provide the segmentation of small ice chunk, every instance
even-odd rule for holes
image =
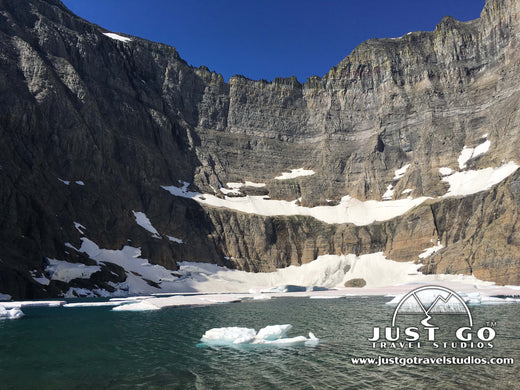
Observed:
[[[227,345],[236,344],[238,339],[241,343],[253,341],[256,335],[255,329],[242,327],[225,327],[223,328],[214,328],[209,330],[202,336],[201,341],[207,344],[214,345]]]
[[[21,317],[25,314],[18,308],[6,309],[5,307],[1,306],[0,307],[0,319],[4,318],[11,319],[16,319]]]
[[[281,345],[285,346],[298,344],[311,345],[315,345],[320,341],[311,333],[309,333],[309,338],[302,336],[298,336],[290,338],[284,338],[285,334],[293,327],[289,324],[283,325],[271,325],[261,329],[258,333],[252,328],[235,327],[215,328],[209,330],[202,336],[201,341],[209,345],[220,346],[247,345]]]
[[[276,340],[285,337],[286,333],[293,327],[289,324],[285,324],[283,325],[271,325],[263,328],[259,330],[256,336],[256,340]]]

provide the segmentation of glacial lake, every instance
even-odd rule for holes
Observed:
[[[169,308],[148,312],[113,312],[110,307],[66,308],[24,308],[25,318],[0,321],[0,389],[274,389],[520,389],[519,365],[520,359],[520,304],[470,307],[476,325],[484,326],[487,321],[496,321],[494,349],[435,349],[428,345],[418,349],[375,349],[367,339],[372,336],[374,327],[389,326],[394,308],[385,304],[391,298],[377,297],[351,297],[338,299],[276,298],[266,301],[255,301],[191,308]],[[211,328],[238,326],[258,329],[275,324],[293,324],[288,337],[313,333],[321,340],[317,346],[286,346],[210,347],[200,344],[200,337]],[[360,357],[378,357],[434,357],[451,356],[481,358],[504,357],[516,359],[514,365],[354,365],[350,359]]]

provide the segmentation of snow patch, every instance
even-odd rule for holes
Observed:
[[[394,192],[392,184],[388,185],[387,190],[383,195],[382,199],[385,200],[392,200],[392,199]]]
[[[48,285],[50,284],[50,280],[45,276],[44,275],[37,277],[38,271],[36,270],[32,270],[34,271],[30,271],[31,277],[32,275],[33,280],[42,285]]]
[[[152,233],[152,237],[157,238],[161,238],[161,237],[158,231],[154,228],[149,219],[145,214],[146,213],[140,212],[132,211],[135,217],[136,223],[143,228],[151,233]]]
[[[425,275],[418,271],[423,265],[410,262],[397,262],[387,259],[382,252],[358,256],[352,254],[346,255],[324,255],[309,263],[298,266],[291,266],[266,273],[251,273],[243,271],[229,269],[212,264],[183,262],[179,263],[180,268],[178,272],[183,276],[177,281],[177,285],[185,291],[232,292],[249,292],[253,295],[257,295],[259,291],[275,294],[290,294],[323,295],[312,291],[314,286],[332,289],[344,288],[344,283],[352,279],[362,279],[366,280],[366,286],[358,289],[362,291],[371,288],[400,285],[406,283],[428,283],[460,281],[471,283],[480,283],[475,277],[466,275]],[[338,295],[337,292],[329,291],[329,295]]]
[[[175,237],[166,235],[167,238],[171,241],[179,244],[183,244],[184,243],[183,240]]]
[[[74,222],[74,225],[77,230],[83,235],[85,234],[83,230],[87,229],[81,224],[77,222]]]
[[[11,295],[7,294],[0,293],[0,301],[6,301],[11,299]]]
[[[444,246],[438,240],[437,245],[424,249],[422,253],[417,256],[421,259],[424,259],[431,256],[435,253],[444,248]]]
[[[230,194],[237,195],[241,195],[241,193],[240,189],[244,187],[248,187],[259,188],[265,187],[267,185],[264,183],[257,183],[249,181],[245,181],[244,183],[234,182],[230,182],[226,183],[227,188],[220,188],[221,192],[226,195]]]
[[[159,265],[153,265],[149,263],[147,259],[140,258],[142,249],[129,246],[125,246],[120,250],[100,249],[96,243],[84,237],[82,239],[82,245],[79,251],[84,252],[99,264],[106,263],[113,263],[118,265],[125,269],[126,273],[126,281],[113,286],[129,295],[146,294],[152,293],[164,288],[170,288],[175,291],[176,284],[173,284],[177,279],[171,271]]]
[[[114,33],[104,33],[102,34],[112,39],[124,42],[128,42],[133,40],[132,39],[127,37],[122,36]]]
[[[57,179],[63,183],[68,186],[73,182],[78,185],[83,186],[85,185],[83,181],[74,181],[64,180],[60,178]]]
[[[97,272],[101,270],[101,266],[88,266],[84,264],[80,263],[72,263],[65,261],[53,259],[46,259],[50,263],[45,267],[45,271],[51,278],[51,280],[60,281],[67,283],[75,279],[89,279],[93,273]]]
[[[448,167],[441,167],[440,169],[439,167],[439,172],[441,175],[442,176],[447,176],[453,174],[455,171],[452,169]]]
[[[459,166],[460,170],[467,168],[467,163],[470,159],[475,158],[486,153],[489,149],[492,141],[487,140],[475,148],[469,148],[464,146],[458,159]]]
[[[165,190],[176,196],[192,199],[202,204],[217,207],[222,207],[242,212],[266,216],[291,215],[311,216],[323,222],[332,224],[339,223],[352,223],[359,226],[365,226],[377,221],[385,221],[403,214],[430,198],[424,197],[413,199],[405,199],[390,201],[379,201],[371,200],[362,202],[349,196],[343,197],[338,205],[332,206],[303,207],[297,204],[297,200],[291,202],[283,200],[274,200],[261,196],[229,197],[220,198],[213,195],[187,191],[188,183],[184,183],[183,187],[169,186],[160,186]]]
[[[297,168],[299,169],[293,169],[292,168],[290,172],[284,172],[279,176],[275,177],[275,180],[286,180],[301,177],[314,175],[316,173],[312,170],[306,170],[302,168]]]
[[[406,164],[401,168],[397,170],[394,171],[395,175],[393,179],[394,180],[398,180],[402,178],[406,173],[410,166],[410,164]]]
[[[496,169],[491,167],[479,170],[473,170],[461,172],[457,172],[449,176],[443,178],[442,180],[448,183],[450,187],[447,193],[443,197],[465,196],[487,190],[499,183],[515,172],[520,167],[512,161]]]

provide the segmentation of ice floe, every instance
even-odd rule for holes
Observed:
[[[127,304],[117,306],[112,309],[114,311],[151,311],[158,310],[161,308],[145,301],[140,301],[142,302],[139,302]]]
[[[299,169],[291,169],[290,172],[284,172],[279,176],[275,177],[275,180],[286,180],[301,177],[314,175],[316,173],[312,170],[308,170],[301,168],[297,168]]]
[[[47,301],[43,300],[41,301],[17,301],[1,302],[0,307],[7,309],[17,308],[30,307],[57,307],[62,306],[67,302],[56,300],[49,300]]]
[[[4,308],[6,307],[0,306],[0,319],[16,319],[22,317],[24,314],[21,310],[17,308],[8,309]]]
[[[271,325],[261,329],[257,333],[255,329],[242,327],[234,327],[214,328],[206,331],[201,340],[204,344],[212,346],[226,346],[249,345],[275,345],[279,346],[302,345],[313,346],[319,344],[319,339],[310,331],[309,338],[302,336],[287,338],[286,334],[293,326],[289,324],[283,325]]]

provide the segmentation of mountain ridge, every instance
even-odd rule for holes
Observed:
[[[424,261],[426,272],[466,273],[501,283],[520,284],[519,233],[515,223],[518,213],[518,173],[485,191],[459,198],[441,199],[450,187],[438,170],[444,166],[459,172],[458,159],[464,147],[478,147],[487,133],[490,151],[469,160],[462,172],[500,166],[509,161],[520,162],[518,128],[518,19],[520,4],[513,0],[488,0],[479,19],[463,23],[445,17],[433,32],[413,33],[400,38],[372,40],[363,43],[322,78],[312,77],[302,85],[294,78],[257,81],[234,75],[226,84],[222,76],[203,67],[190,67],[172,47],[134,37],[127,43],[102,35],[108,31],[74,16],[60,1],[31,0],[21,6],[18,1],[2,0],[0,6],[1,83],[0,128],[2,132],[0,174],[4,186],[0,191],[4,211],[0,221],[0,241],[5,250],[0,256],[0,292],[23,298],[58,296],[73,287],[87,286],[113,290],[111,284],[124,280],[125,271],[113,265],[103,267],[94,280],[51,281],[49,285],[39,285],[31,274],[45,275],[47,258],[94,265],[89,257],[64,245],[80,248],[85,235],[102,248],[119,249],[128,244],[141,248],[142,256],[175,272],[178,261],[206,261],[252,271],[263,271],[311,261],[321,254],[385,252],[392,260],[410,261],[437,240],[446,248]],[[350,224],[329,225],[305,216],[264,216],[205,206],[185,198],[172,196],[160,187],[175,185],[180,181],[187,182],[190,190],[223,198],[227,182],[263,182],[265,187],[243,186],[240,196],[268,196],[274,200],[298,201],[300,207],[336,205],[347,195],[362,201],[380,201],[392,185],[392,201],[424,196],[437,197],[398,217],[361,227]],[[156,239],[136,224],[133,211],[144,211],[164,238]],[[276,175],[298,168],[310,169],[316,174],[287,180],[275,180]],[[395,171],[408,164],[409,168],[397,181]],[[165,234],[182,239],[182,244],[165,239]],[[74,227],[74,222],[87,226],[83,233]]]

